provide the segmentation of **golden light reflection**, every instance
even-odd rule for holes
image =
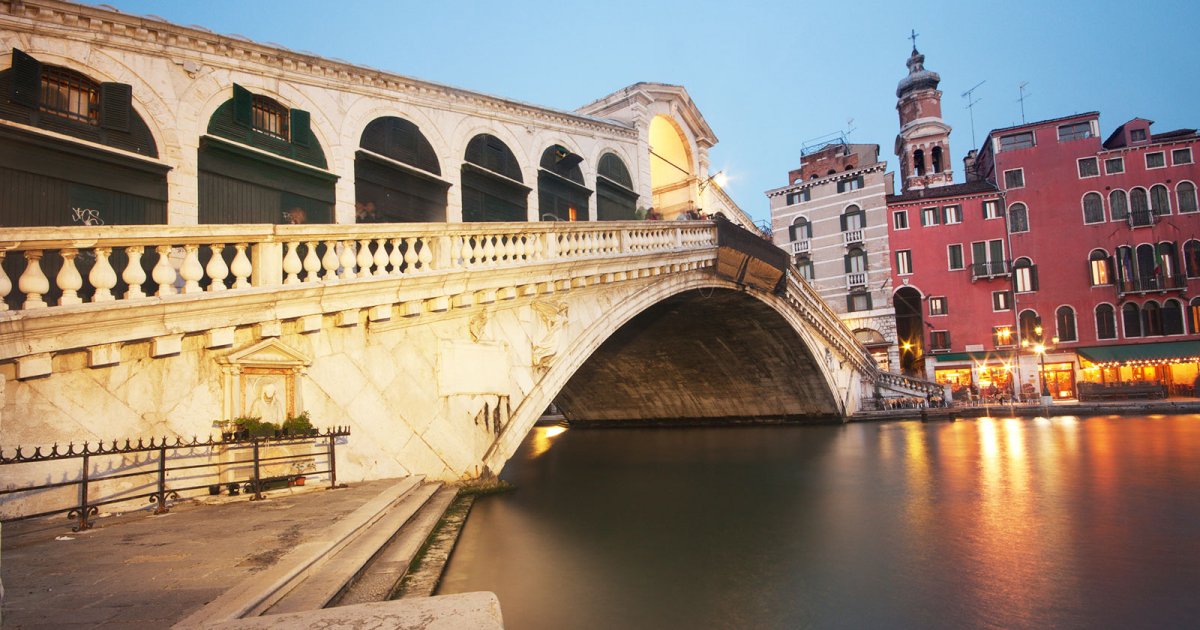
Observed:
[[[530,451],[530,458],[535,459],[547,452],[553,444],[555,438],[565,432],[568,428],[561,426],[550,426],[546,427],[534,427],[531,433]]]

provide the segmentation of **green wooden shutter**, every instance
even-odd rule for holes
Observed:
[[[291,139],[294,145],[303,147],[307,147],[311,145],[310,113],[306,111],[297,109],[290,109],[290,125]]]
[[[1031,290],[1036,291],[1038,290],[1038,282],[1037,265],[1031,265],[1030,268]]]
[[[12,64],[13,76],[11,84],[10,100],[16,104],[31,108],[38,108],[40,99],[41,65],[39,61],[24,52],[13,48]]]
[[[844,261],[845,273],[851,273],[851,255],[844,255]]]
[[[846,215],[844,214],[839,217],[840,221],[840,231],[844,233],[847,229],[847,224]]]
[[[132,90],[130,85],[118,83],[101,83],[100,88],[100,124],[102,128],[125,132],[129,132],[132,109]]]
[[[253,97],[250,91],[235,83],[233,87],[233,93],[234,113],[233,117],[236,124],[246,127],[250,127],[252,123],[252,109]]]

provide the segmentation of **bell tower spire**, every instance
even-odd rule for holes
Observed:
[[[914,29],[909,37],[913,42],[912,52],[906,63],[909,72],[899,83],[896,91],[900,130],[895,142],[895,152],[899,160],[902,190],[906,191],[945,186],[953,183],[953,174],[950,168],[949,139],[951,128],[942,120],[941,107],[940,75],[924,68],[925,56],[916,49],[916,33]]]

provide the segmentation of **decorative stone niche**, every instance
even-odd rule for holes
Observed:
[[[223,420],[229,420],[244,416],[256,416],[267,422],[282,423],[286,418],[296,416],[303,408],[300,386],[301,378],[313,361],[306,355],[274,338],[269,338],[218,359],[223,373]]]

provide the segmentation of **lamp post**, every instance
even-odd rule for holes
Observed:
[[[1047,405],[1051,403],[1053,399],[1048,388],[1045,372],[1045,356],[1046,352],[1056,346],[1059,341],[1057,336],[1053,337],[1049,346],[1040,341],[1042,338],[1042,327],[1039,325],[1034,328],[1034,332],[1036,337],[1039,341],[1030,348],[1030,344],[1028,339],[1022,339],[1022,347],[1029,348],[1039,356],[1040,370],[1041,401],[1043,405]]]

